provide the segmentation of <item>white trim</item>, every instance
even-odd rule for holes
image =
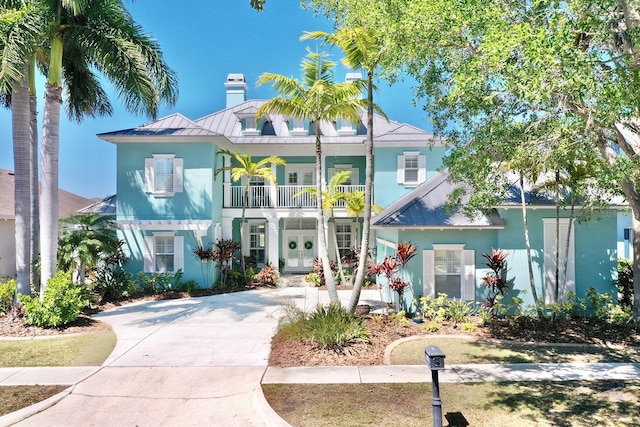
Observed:
[[[212,224],[212,220],[117,220],[116,223],[121,230],[156,230],[197,231],[206,231]]]
[[[464,250],[465,244],[433,244],[432,246],[434,250],[439,250],[458,251],[462,251]]]
[[[382,238],[376,238],[376,244],[380,243],[379,244],[395,249],[397,248],[397,243],[392,242]]]

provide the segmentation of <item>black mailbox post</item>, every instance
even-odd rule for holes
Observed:
[[[440,397],[438,372],[445,369],[445,365],[444,360],[446,356],[438,346],[426,346],[424,350],[425,354],[425,362],[432,372],[432,402],[433,424],[434,427],[442,427],[442,402]]]

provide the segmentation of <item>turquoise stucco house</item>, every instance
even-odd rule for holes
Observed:
[[[254,180],[246,213],[244,255],[253,257],[259,267],[269,262],[290,274],[309,272],[317,255],[317,238],[315,200],[310,197],[292,197],[306,187],[315,187],[315,131],[323,132],[323,183],[338,171],[351,170],[351,180],[345,184],[345,191],[364,189],[366,127],[343,120],[317,125],[290,117],[271,115],[256,121],[256,112],[265,101],[246,99],[248,87],[242,74],[229,74],[226,83],[226,108],[193,121],[177,113],[140,127],[100,134],[100,138],[117,145],[117,219],[130,261],[126,266],[132,273],[183,270],[185,279],[202,282],[201,265],[191,252],[199,245],[205,246],[219,239],[240,239],[242,183],[232,182],[228,172],[215,177],[215,170],[231,164],[231,157],[217,155],[222,149],[249,154],[256,160],[271,155],[281,156],[288,163],[272,168],[279,185]],[[387,209],[375,218],[371,244],[379,260],[392,251],[399,241],[410,241],[417,245],[419,254],[409,264],[414,296],[445,292],[452,297],[473,300],[485,299],[480,283],[485,272],[482,255],[493,247],[509,250],[509,278],[513,278],[516,295],[529,288],[521,215],[517,204],[507,202],[484,217],[470,220],[460,215],[445,213],[444,204],[451,187],[440,167],[446,149],[439,139],[416,127],[376,116],[374,122],[374,203]],[[571,233],[567,287],[562,291],[575,290],[580,297],[592,285],[602,292],[611,291],[617,258],[616,217],[615,213],[588,222],[575,224]],[[530,203],[529,221],[533,245],[536,281],[542,293],[548,285],[554,259],[555,210],[548,204]],[[359,224],[339,205],[329,228],[337,232],[337,245],[330,244],[330,254],[334,257],[355,245]],[[561,232],[566,234],[568,220],[561,219]]]

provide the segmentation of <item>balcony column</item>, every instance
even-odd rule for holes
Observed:
[[[231,207],[231,189],[232,191],[231,184],[232,184],[231,179],[231,173],[229,170],[225,170],[223,174],[223,207]],[[231,157],[228,155],[223,155],[223,163],[224,167],[230,166],[231,162]]]
[[[279,204],[277,190],[277,184],[278,183],[274,182],[273,183],[269,182],[269,195],[268,199],[270,202],[269,207],[279,207]],[[273,164],[271,166],[271,171],[273,176],[277,178],[277,166]]]
[[[279,250],[279,218],[275,216],[267,218],[266,236],[267,244],[267,254],[266,258],[269,263],[270,261],[272,265],[279,268],[279,261],[280,257]]]

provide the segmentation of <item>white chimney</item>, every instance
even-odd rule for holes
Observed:
[[[227,81],[225,82],[226,92],[226,108],[230,108],[239,104],[246,101],[246,95],[248,87],[245,81],[244,74],[240,73],[230,73],[227,77]]]

